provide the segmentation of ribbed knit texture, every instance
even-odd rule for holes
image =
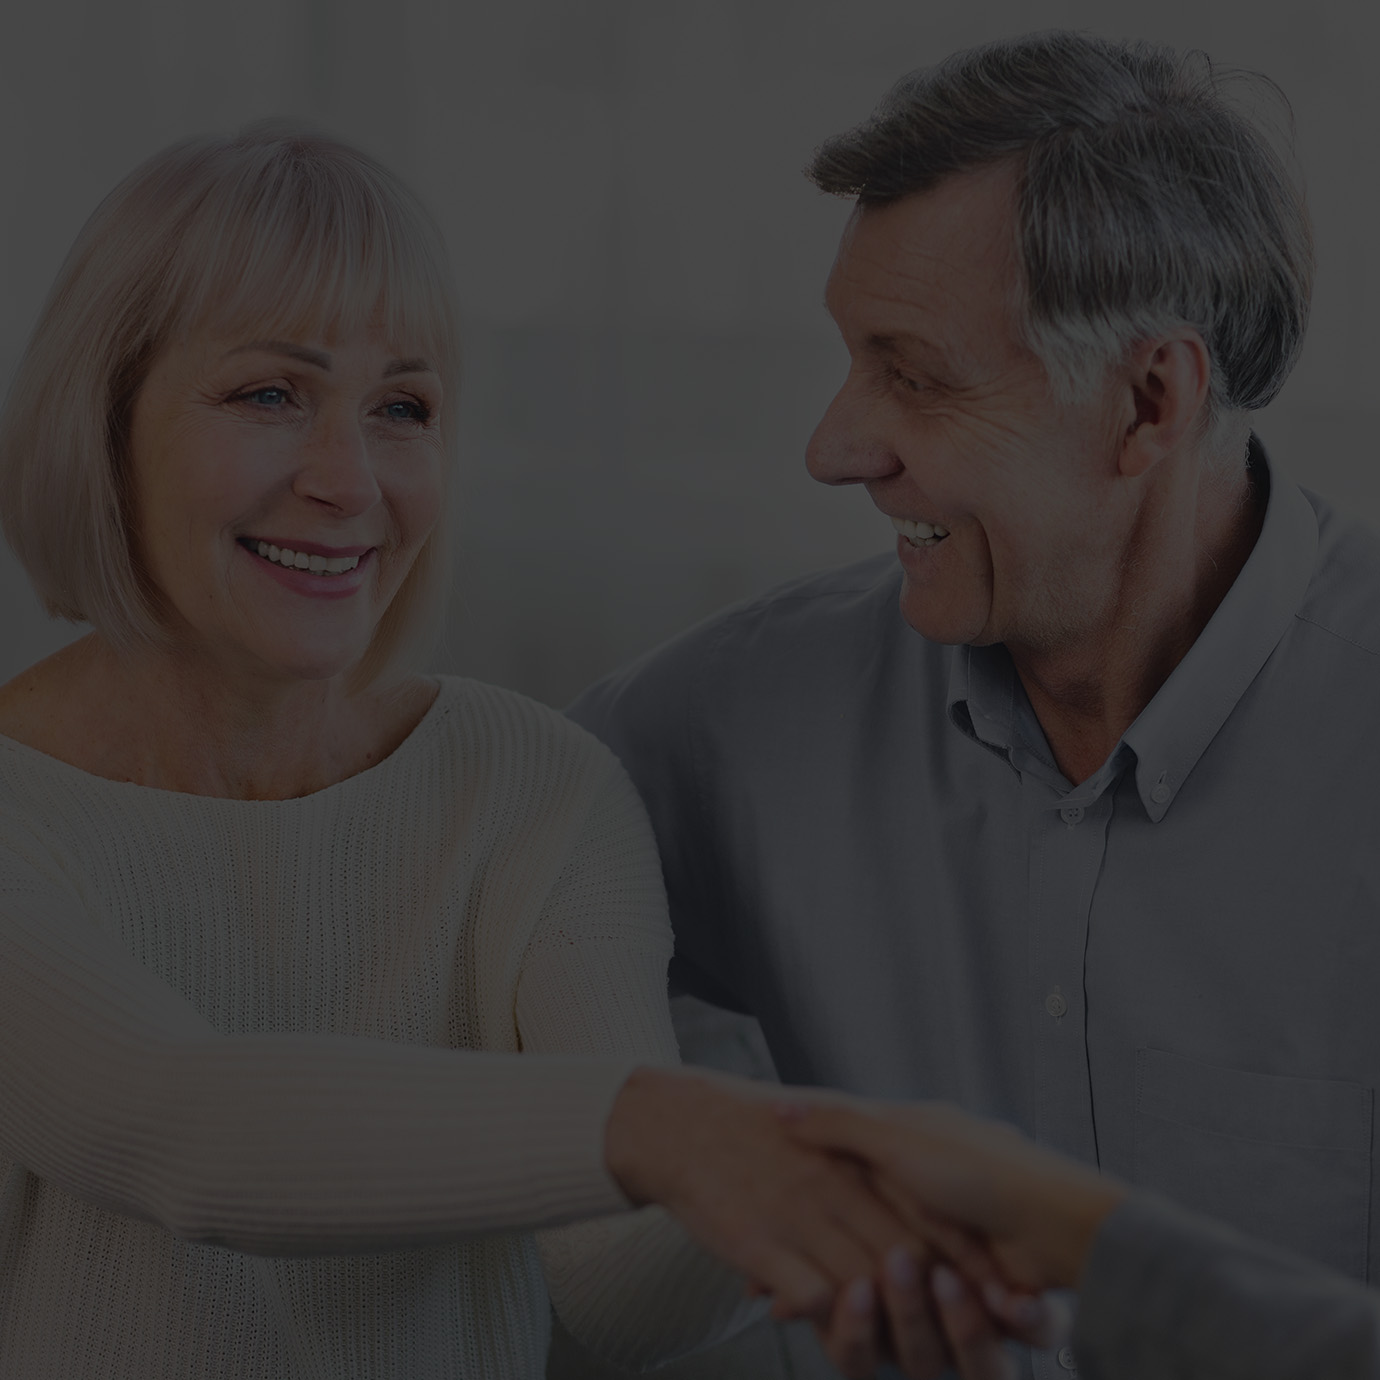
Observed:
[[[736,1331],[761,1311],[656,1208],[634,1213],[602,1165],[603,1128],[615,1093],[634,1064],[677,1060],[664,987],[671,940],[656,849],[640,802],[611,753],[557,714],[508,691],[447,677],[435,703],[407,740],[381,764],[311,796],[281,801],[221,800],[107,781],[0,737],[0,1376],[26,1380],[342,1380],[349,1378],[538,1380],[549,1339],[549,1303],[541,1256],[565,1326],[622,1364],[647,1364]],[[614,1212],[619,1218],[543,1232],[540,1254],[532,1231]]]

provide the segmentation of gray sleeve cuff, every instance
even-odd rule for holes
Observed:
[[[1247,1238],[1229,1227],[1183,1209],[1160,1196],[1136,1190],[1110,1214],[1097,1235],[1080,1281],[1078,1314],[1072,1341],[1081,1380],[1238,1380],[1380,1380],[1380,1294],[1298,1256]]]

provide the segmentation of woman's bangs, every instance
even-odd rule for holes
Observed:
[[[446,286],[438,280],[433,246],[424,241],[424,231],[393,216],[364,188],[349,185],[326,187],[276,187],[279,197],[240,200],[235,208],[206,208],[218,221],[213,252],[198,251],[184,239],[190,261],[206,266],[199,282],[187,285],[179,318],[182,331],[207,329],[218,335],[253,340],[330,341],[377,333],[401,352],[424,355],[445,376],[453,354],[453,322],[448,320]]]

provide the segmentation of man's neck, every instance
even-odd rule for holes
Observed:
[[[1194,573],[1156,599],[1139,594],[1131,602],[1137,608],[1155,604],[1157,613],[1125,620],[1117,617],[1107,632],[1076,647],[1041,654],[1009,647],[1012,659],[1059,768],[1073,785],[1081,784],[1102,766],[1125,732],[1152,699],[1200,635],[1236,579],[1254,547],[1264,520],[1265,496],[1256,473],[1244,473],[1234,494],[1224,496],[1199,518],[1191,562]]]

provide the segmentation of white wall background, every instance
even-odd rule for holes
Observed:
[[[816,143],[862,118],[897,74],[988,37],[1062,24],[1204,48],[1220,61],[1266,71],[1293,100],[1320,258],[1313,325],[1302,363],[1257,428],[1300,480],[1380,521],[1375,449],[1378,283],[1372,234],[1380,204],[1375,146],[1380,85],[1372,78],[1380,9],[1368,0],[1253,5],[1219,0],[1133,5],[1124,0],[986,0],[944,5],[895,0],[698,0],[693,6],[652,0],[338,0],[236,0],[48,0],[7,11],[0,77],[0,378],[7,379],[59,260],[98,199],[139,160],[173,138],[274,113],[306,115],[374,153],[412,182],[440,215],[457,258],[468,344],[458,598],[440,668],[479,675],[560,704],[595,676],[721,605],[794,574],[886,549],[894,537],[861,492],[823,490],[804,475],[803,444],[841,375],[844,356],[819,300],[846,204],[819,195],[799,173]],[[9,556],[0,561],[0,681],[81,632],[43,617]]]

